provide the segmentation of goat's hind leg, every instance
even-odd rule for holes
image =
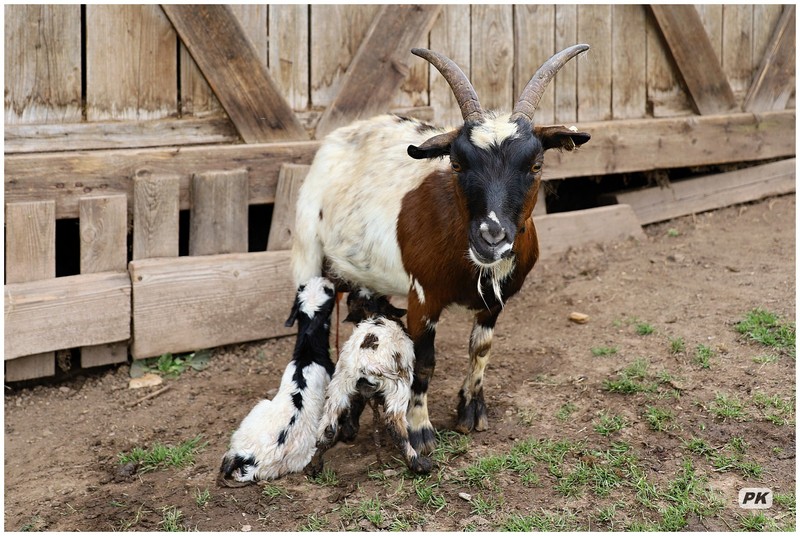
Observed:
[[[488,420],[483,388],[484,372],[489,360],[494,328],[500,309],[483,311],[476,314],[469,344],[470,370],[459,393],[458,415],[455,430],[462,433],[467,433],[473,430],[482,431],[488,429]]]

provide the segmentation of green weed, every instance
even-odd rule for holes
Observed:
[[[677,354],[685,352],[685,340],[681,337],[677,337],[675,338],[669,338],[670,346],[670,352],[673,354]]]
[[[709,347],[700,343],[696,348],[695,356],[694,360],[701,368],[706,369],[710,368],[710,358],[714,355],[714,351]]]
[[[603,388],[610,392],[625,394],[633,394],[641,392],[651,392],[657,390],[657,385],[650,383],[644,383],[643,381],[647,376],[647,370],[649,365],[644,359],[639,359],[618,373],[617,379],[603,381]]]
[[[202,508],[206,506],[211,498],[211,493],[207,488],[202,491],[196,488],[195,497],[195,502],[198,507]]]
[[[792,493],[775,493],[773,496],[773,502],[776,504],[789,511],[794,515],[796,512],[796,497],[795,493],[791,492]]]
[[[276,485],[268,483],[262,488],[262,496],[272,499],[279,497],[285,497],[291,499],[292,497],[282,488]]]
[[[742,402],[734,395],[729,395],[721,393],[717,393],[714,400],[711,404],[709,408],[712,414],[721,419],[726,420],[726,419],[741,420],[745,418],[744,408]]]
[[[736,324],[735,328],[737,332],[762,345],[775,348],[786,352],[793,357],[795,356],[795,323],[781,321],[776,314],[770,312],[760,308],[747,312],[745,318]]]
[[[162,519],[158,524],[162,531],[169,532],[174,532],[185,531],[184,527],[179,523],[183,517],[183,512],[175,506],[166,506],[162,508]]]
[[[310,479],[310,481],[316,484],[323,486],[335,486],[339,484],[338,477],[333,469],[329,467],[325,467],[318,475]]]
[[[436,432],[437,445],[432,455],[433,460],[441,464],[445,464],[462,455],[468,451],[471,440],[470,436],[449,430],[436,431]]]
[[[577,528],[576,516],[572,511],[566,510],[559,512],[551,513],[543,510],[540,514],[525,515],[513,514],[507,518],[500,528],[501,531],[518,532],[531,532],[535,531],[546,532],[558,532],[571,531]]]
[[[201,351],[179,355],[174,355],[170,353],[165,353],[158,357],[147,359],[140,361],[134,361],[132,368],[143,373],[146,372],[152,372],[170,378],[176,378],[189,369],[201,370],[207,367],[212,352],[205,350]]]
[[[645,322],[639,322],[635,324],[635,330],[638,335],[642,336],[646,336],[651,334],[655,331],[654,327],[650,324]]]
[[[561,421],[567,421],[570,417],[577,409],[575,405],[571,403],[566,403],[560,407],[556,414],[556,418]]]
[[[415,493],[418,499],[423,505],[433,509],[437,512],[441,510],[447,506],[447,502],[443,495],[437,493],[439,485],[438,482],[430,482],[430,477],[419,477],[414,480],[413,485]]]
[[[647,406],[645,413],[645,417],[651,429],[655,431],[666,431],[672,424],[675,418],[673,412],[669,410],[663,409],[653,406]]]
[[[600,415],[599,421],[595,424],[594,429],[597,433],[605,437],[622,429],[629,425],[629,424],[625,418],[617,415],[611,415],[604,413]]]
[[[740,526],[744,531],[753,532],[774,532],[778,530],[777,524],[773,519],[760,512],[758,513],[752,513],[745,515],[739,517]]]
[[[753,362],[757,364],[765,365],[766,364],[770,364],[778,361],[780,357],[775,355],[769,354],[763,354],[753,358]]]
[[[304,532],[320,532],[329,529],[329,523],[326,517],[319,516],[315,513],[311,513],[307,518],[305,523],[298,528],[299,531]]]
[[[592,347],[590,350],[593,356],[599,357],[606,356],[614,355],[618,352],[618,348],[612,347],[599,346],[597,347]]]
[[[776,394],[771,396],[766,395],[760,392],[756,392],[753,396],[753,402],[762,412],[766,420],[776,425],[781,426],[791,423],[794,412],[794,400],[789,401],[785,400]]]
[[[503,504],[503,500],[502,495],[498,495],[485,500],[482,495],[478,494],[472,498],[470,502],[472,507],[471,513],[482,516],[494,515]]]
[[[170,446],[157,442],[149,449],[144,449],[140,447],[134,447],[130,453],[119,453],[118,458],[120,464],[139,462],[139,473],[145,473],[159,468],[163,469],[172,468],[178,469],[194,464],[196,454],[207,446],[209,442],[200,443],[201,435],[175,446]]]

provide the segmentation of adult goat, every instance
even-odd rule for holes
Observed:
[[[470,370],[460,391],[456,429],[462,432],[487,429],[487,415],[482,386],[496,320],[506,300],[518,292],[538,257],[538,241],[531,215],[538,197],[544,151],[551,148],[571,150],[591,139],[588,134],[561,126],[534,126],[534,112],[548,83],[567,61],[589,48],[578,44],[556,54],[539,68],[525,88],[511,114],[500,115],[484,111],[469,80],[453,61],[426,48],[411,51],[431,63],[447,80],[460,107],[464,124],[450,131],[402,117],[387,115],[355,123],[331,133],[320,147],[298,196],[292,259],[295,282],[299,287],[320,274],[336,282],[340,288],[366,288],[380,295],[408,295],[408,331],[414,343],[415,365],[411,399],[408,410],[409,436],[415,451],[428,455],[435,446],[435,435],[427,411],[427,389],[435,368],[434,339],[439,314],[450,304],[460,304],[476,312],[469,344]]]

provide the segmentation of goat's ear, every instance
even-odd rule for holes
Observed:
[[[588,133],[572,130],[564,126],[536,126],[534,130],[535,135],[541,140],[544,150],[551,149],[561,149],[571,150],[589,141],[591,137]]]
[[[418,146],[409,145],[407,151],[409,156],[415,159],[422,159],[440,157],[450,153],[450,145],[460,133],[460,128],[446,133],[437,135],[427,140]]]

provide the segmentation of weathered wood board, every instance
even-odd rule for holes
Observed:
[[[457,64],[468,77],[470,77],[470,39],[468,33],[463,31],[470,23],[470,5],[447,4],[442,6],[440,13],[430,33],[430,49],[444,54]],[[413,60],[429,67],[429,90],[430,102],[434,115],[433,120],[435,124],[446,126],[453,126],[462,121],[462,116],[458,105],[448,84],[435,68],[420,58]]]
[[[248,175],[245,169],[220,172],[212,171],[196,174],[192,177],[191,188],[192,207],[189,237],[189,254],[193,256],[227,253],[246,253],[248,248]]]
[[[276,199],[271,221],[267,246],[267,251],[287,250],[291,249],[295,221],[296,207],[299,191],[311,166],[285,165],[281,169],[277,188]]]
[[[5,343],[5,360],[13,359],[28,354],[126,340],[130,337],[131,302],[130,295],[131,283],[127,273],[106,272],[64,277],[32,282],[6,284],[4,293]]]
[[[630,238],[644,239],[645,235],[637,218],[631,206],[621,204],[582,210],[552,214],[534,217],[538,237],[541,256],[553,256],[570,248],[591,244],[615,242]]]
[[[137,259],[157,257],[177,257],[179,253],[179,219],[180,177],[176,175],[154,175],[141,170],[135,174],[133,181],[133,248],[132,259]]]
[[[291,334],[296,330],[284,327],[283,323],[289,314],[295,295],[290,268],[290,253],[281,251],[179,258],[175,259],[148,259],[133,261],[129,265],[133,287],[133,332],[132,355],[137,359],[160,355],[165,352],[183,352],[233,343]]]
[[[237,143],[240,138],[233,125],[227,117],[210,117],[201,119],[192,118],[129,122],[103,122],[33,125],[5,125],[4,149],[6,154],[105,149],[115,149],[180,145],[197,145],[221,143]]]
[[[620,193],[614,196],[618,203],[624,203],[631,206],[642,224],[652,223],[690,214],[711,210],[739,203],[753,201],[769,196],[790,193],[796,191],[796,158],[789,159],[730,172],[672,182],[668,188],[652,188]]]
[[[511,110],[515,102],[513,69],[514,59],[513,10],[511,5],[491,4],[472,5],[471,30],[472,43],[471,48],[471,72],[470,79],[484,109],[491,110]]]
[[[81,121],[81,9],[79,5],[4,5],[4,19],[5,125],[43,123],[50,124]]]
[[[786,8],[765,51],[758,70],[742,106],[745,111],[758,112],[785,108],[795,88],[795,77],[794,68],[796,60],[796,7],[792,5]]]

